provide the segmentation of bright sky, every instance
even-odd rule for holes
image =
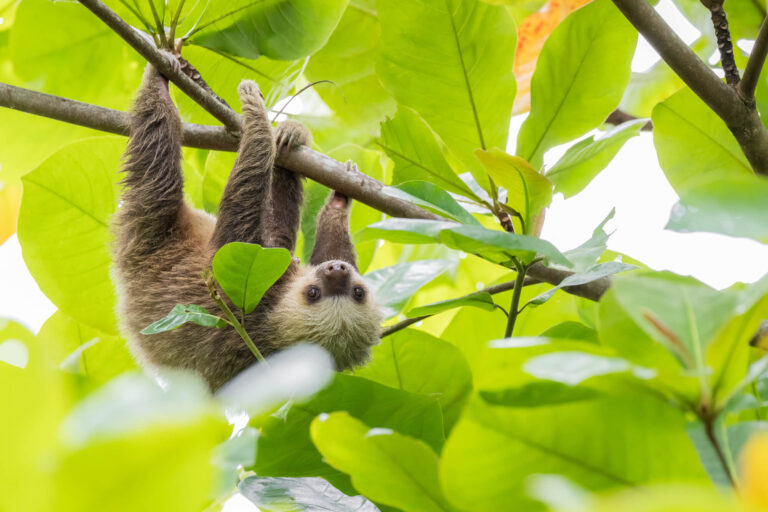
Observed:
[[[682,274],[689,274],[717,288],[727,287],[735,282],[753,282],[768,272],[768,246],[749,240],[705,233],[683,234],[663,230],[670,210],[677,198],[659,168],[650,133],[644,133],[628,142],[605,171],[581,193],[567,200],[558,194],[547,214],[543,236],[562,250],[569,249],[588,239],[595,226],[615,207],[617,213],[607,227],[616,231],[609,241],[609,248],[629,255],[658,270],[667,269]],[[0,317],[16,319],[36,332],[55,308],[40,291],[24,266],[17,238],[13,236],[0,249]],[[661,0],[657,8],[687,42],[693,41],[700,34],[677,11],[669,0]],[[654,51],[641,38],[633,65],[633,71],[644,71],[659,59]],[[514,149],[514,140],[524,117],[520,116],[512,120],[510,149]],[[551,165],[564,152],[565,148],[557,148],[547,155],[546,162]],[[740,46],[749,46],[745,41]]]

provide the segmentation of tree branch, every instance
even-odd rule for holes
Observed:
[[[130,26],[100,0],[79,0],[81,4],[85,6],[121,37],[164,76],[174,83],[177,87],[227,127],[230,132],[239,133],[241,124],[240,115],[208,93],[193,80],[180,70],[176,70],[164,55],[137,30]]]
[[[762,23],[757,39],[747,62],[742,80],[737,87],[738,91],[745,100],[750,100],[754,101],[755,90],[765,61],[768,54],[768,17]]]
[[[381,338],[386,337],[434,315],[432,314],[417,317],[409,318],[387,327],[381,332]],[[485,288],[462,297],[470,297],[484,293],[492,295],[516,289],[515,288],[517,280],[507,282]],[[537,279],[529,277],[525,277],[523,287],[543,282]]]
[[[394,217],[399,217],[441,220],[445,219],[420,208],[414,204],[385,194],[382,183],[358,171],[350,172],[345,165],[327,156],[306,147],[302,147],[287,154],[281,153],[278,157],[279,164],[298,173]],[[128,114],[123,112],[0,83],[0,106],[119,135],[128,135]],[[183,128],[183,145],[190,147],[228,151],[237,151],[239,139],[221,127],[184,123]],[[596,281],[573,287],[563,288],[569,293],[597,301],[610,285],[610,278],[602,278]],[[540,281],[556,285],[573,273],[548,267],[538,263],[528,269],[528,275]]]
[[[606,119],[604,123],[614,125],[619,125],[625,122],[633,120],[640,119],[639,118],[623,111],[619,109],[615,109]],[[650,120],[645,123],[641,129],[641,131],[653,131],[653,125]]]
[[[662,58],[689,87],[724,121],[739,143],[752,168],[758,173],[768,175],[768,133],[753,105],[742,100],[736,89],[727,85],[704,63],[695,54],[674,32],[646,0],[612,0],[626,17],[654,48]]]

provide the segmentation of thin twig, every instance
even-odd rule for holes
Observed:
[[[430,314],[417,317],[409,318],[385,328],[381,334],[381,338],[386,337],[434,315]],[[515,289],[517,280],[511,281],[491,286],[475,292],[466,295],[460,298],[470,297],[486,293],[493,295]],[[526,277],[522,286],[527,286],[540,283],[542,281],[530,277]],[[497,306],[508,316],[509,315],[504,308]]]
[[[213,276],[212,272],[208,272],[204,277],[210,296],[225,315],[227,319],[246,344],[258,361],[264,362],[265,359],[247,332],[244,328],[244,322],[240,322],[218,292]]]
[[[724,71],[727,85],[736,86],[740,81],[739,71],[734,59],[733,46],[726,13],[723,8],[723,0],[701,0],[701,3],[710,10],[711,18],[716,35],[718,48],[721,58],[721,64]]]
[[[714,426],[716,418],[711,414],[706,411],[701,411],[699,414],[699,419],[704,424],[706,435],[710,443],[716,454],[724,472],[726,475],[731,486],[735,487],[734,477],[720,445],[720,443],[714,431]]]
[[[181,90],[217,119],[225,125],[230,132],[239,133],[241,124],[240,115],[210,95],[206,91],[180,70],[176,70],[164,55],[144,38],[139,32],[125,22],[100,0],[79,0],[81,4],[85,6],[121,37],[164,76],[174,83]]]
[[[766,18],[762,24],[753,48],[746,65],[743,77],[737,88],[738,91],[745,100],[750,100],[754,103],[754,96],[758,81],[761,74],[764,63],[768,54],[768,18]]]

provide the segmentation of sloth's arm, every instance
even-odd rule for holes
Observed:
[[[181,170],[181,121],[177,110],[171,100],[168,89],[168,81],[150,64],[145,71],[142,85],[136,99],[130,120],[130,135],[124,168],[125,176],[122,183],[127,186],[122,196],[122,204],[119,215],[121,247],[133,255],[141,256],[164,246],[178,218],[179,211],[183,204],[183,182]]]
[[[275,154],[275,144],[270,125],[259,89],[253,81],[243,81],[238,88],[243,108],[243,130],[236,162],[227,182],[219,207],[218,218],[212,240],[213,247],[218,248],[227,243],[235,241],[264,244],[264,224],[267,215]]]
[[[329,260],[340,260],[345,261],[356,267],[356,253],[350,237],[349,224],[349,216],[352,200],[339,192],[333,191],[317,218],[316,238],[310,262],[313,266]],[[347,166],[350,171],[357,170],[352,162],[347,162]]]
[[[303,198],[303,188],[301,179],[296,173],[275,164],[272,180],[270,214],[268,223],[265,229],[266,238],[265,245],[269,247],[279,247],[288,249],[293,254],[300,222],[300,209]],[[288,121],[278,124],[275,136],[277,152],[290,151],[302,145],[311,146],[311,136],[307,129],[300,123],[292,121]]]

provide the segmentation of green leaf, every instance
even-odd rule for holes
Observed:
[[[238,483],[238,492],[262,510],[288,510],[296,512],[322,512],[326,511],[347,512],[379,512],[379,508],[362,496],[348,496],[320,478],[280,478],[249,476]]]
[[[549,300],[557,290],[565,287],[585,284],[611,275],[630,270],[636,269],[636,266],[617,262],[606,262],[597,264],[581,272],[566,277],[562,282],[530,300],[526,305],[537,306],[542,304]]]
[[[338,412],[328,415],[322,415],[313,421],[311,431],[313,441],[328,462],[333,466],[350,475],[355,488],[376,501],[391,505],[406,511],[432,512],[456,510],[445,501],[438,479],[438,456],[425,443],[384,428],[371,429],[345,412]]]
[[[270,2],[247,0],[232,1],[218,0],[212,2],[192,33],[191,43],[237,56],[255,59],[263,55],[276,60],[293,60],[313,54],[325,44],[338,23],[349,0],[281,0]]]
[[[405,262],[371,272],[365,275],[366,281],[370,286],[377,297],[381,306],[385,306],[387,318],[393,316],[401,311],[413,295],[421,288],[442,274],[455,268],[456,262],[449,260],[416,260],[418,261]]]
[[[700,388],[709,388],[710,371],[706,359],[707,349],[716,338],[718,331],[724,327],[733,315],[738,303],[738,296],[727,292],[719,292],[689,277],[684,277],[666,272],[637,272],[614,279],[612,291],[621,307],[645,333],[672,353],[692,377],[700,381]],[[678,380],[683,383],[684,379],[680,376]]]
[[[573,321],[568,321],[557,324],[546,330],[539,335],[542,337],[569,339],[583,341],[587,341],[597,343],[598,339],[597,333],[594,329],[587,326],[582,323]]]
[[[449,163],[452,157],[449,149],[418,113],[409,108],[400,106],[394,117],[381,124],[381,138],[379,144],[395,163],[393,183],[397,184],[402,182],[418,180],[429,181],[446,190],[476,199],[478,198],[471,190],[457,175]]]
[[[472,172],[476,180],[487,190],[488,182],[472,152],[478,148],[505,147],[516,86],[513,67],[516,42],[514,21],[504,8],[473,1],[448,0],[441,2],[418,0],[410,3],[406,9],[398,0],[378,0],[377,7],[382,27],[381,49],[376,67],[379,78],[399,103],[417,111]]]
[[[437,243],[440,232],[445,229],[449,229],[457,225],[453,222],[417,219],[391,218],[373,224],[356,233],[353,240],[357,243],[369,240],[382,239],[397,243],[414,244],[424,244]]]
[[[115,304],[115,292],[109,273],[111,261],[109,246],[111,242],[109,219],[116,207],[118,174],[121,156],[125,146],[125,140],[117,137],[102,137],[73,143],[57,152],[23,178],[24,189],[18,226],[18,234],[25,263],[43,292],[63,312],[81,322],[109,334],[116,333]]]
[[[641,129],[646,123],[645,118],[626,122],[606,132],[597,140],[591,136],[571,146],[555,165],[546,172],[546,176],[554,185],[555,192],[562,192],[565,198],[569,198],[583,190],[612,160],[627,140],[638,135]]]
[[[129,352],[125,340],[118,336],[106,334],[79,322],[58,310],[45,322],[38,333],[36,341],[49,352],[60,368],[83,378],[83,391],[87,392],[128,370],[136,369],[136,361]]]
[[[177,328],[185,323],[190,322],[206,327],[224,328],[228,323],[222,318],[211,314],[203,307],[191,304],[187,305],[177,304],[166,317],[151,324],[140,332],[145,335],[155,334],[172,330]]]
[[[526,480],[529,475],[557,473],[590,490],[597,490],[638,485],[649,482],[670,482],[680,480],[701,480],[706,478],[686,437],[683,415],[662,401],[641,395],[632,395],[576,401],[554,406],[514,408],[510,407],[494,407],[477,400],[471,403],[452,433],[443,451],[440,467],[440,480],[450,502],[461,509],[474,510],[545,510],[542,505],[531,501],[526,492]]]
[[[537,256],[545,257],[554,263],[570,267],[572,263],[548,241],[535,237],[487,229],[483,227],[466,225],[441,230],[439,237],[440,242],[449,247],[471,253],[479,253],[492,258],[497,258],[506,261],[509,255],[519,257],[525,263],[529,263]]]
[[[256,81],[264,98],[264,104],[271,109],[277,103],[287,97],[294,88],[306,64],[306,59],[291,61],[282,61],[261,57],[257,59],[240,58],[222,54],[207,48],[192,45],[184,47],[183,54],[185,59],[192,63],[214,92],[239,111],[240,101],[237,90],[240,82],[246,78]],[[172,88],[173,97],[185,121],[204,124],[214,124],[219,122],[187,95],[175,88]],[[226,171],[225,178],[232,168],[231,164]]]
[[[325,46],[311,57],[305,71],[308,81],[329,80],[336,84],[320,84],[313,89],[334,112],[336,117],[330,124],[348,142],[352,141],[364,144],[379,134],[379,122],[396,111],[395,101],[380,83],[375,73],[375,60],[381,35],[381,27],[375,9],[374,0],[360,1],[356,0],[347,7],[338,25]]]
[[[437,314],[441,312],[459,307],[469,306],[479,308],[487,311],[491,311],[495,309],[495,304],[491,295],[485,291],[480,293],[472,294],[462,297],[437,302],[414,308],[407,312],[406,316],[410,318]]]
[[[537,168],[541,166],[544,153],[551,147],[572,140],[599,126],[619,104],[630,77],[630,65],[636,45],[637,33],[616,7],[608,0],[596,0],[571,14],[554,30],[545,43],[538,59],[531,83],[531,110],[518,135],[517,154]],[[610,52],[599,51],[600,48],[611,48]]]
[[[216,252],[212,262],[213,272],[217,281],[234,305],[248,314],[254,310],[266,292],[283,274],[290,264],[291,256],[288,250],[281,248],[263,248],[259,245],[239,242],[233,242],[225,245]]]
[[[398,185],[395,187],[384,187],[382,190],[385,194],[405,200],[426,208],[445,217],[449,218],[465,224],[480,225],[480,223],[443,189],[429,182],[423,181],[409,181]]]
[[[607,248],[607,242],[610,234],[605,231],[605,225],[615,216],[615,208],[613,208],[605,218],[593,231],[591,238],[574,249],[565,252],[565,256],[574,264],[574,270],[578,272],[583,271],[594,265]]]
[[[456,422],[466,399],[472,388],[472,376],[468,364],[459,350],[454,346],[424,332],[411,329],[407,329],[385,338],[380,345],[373,347],[373,355],[371,363],[355,371],[357,375],[391,387],[419,394],[437,398],[442,408],[447,431]]]
[[[700,184],[724,178],[732,178],[753,173],[751,168],[738,143],[723,121],[702,102],[689,88],[680,91],[655,107],[652,115],[654,142],[658,155],[659,162],[668,180],[677,193],[682,194]],[[691,165],[691,155],[696,157],[696,165]]]
[[[532,261],[537,255],[545,257],[555,263],[567,266],[572,264],[551,243],[539,238],[514,234],[472,225],[460,225],[450,222],[416,219],[397,219],[385,220],[371,225],[356,234],[354,238],[358,242],[377,238],[400,243],[422,244],[439,242],[451,248],[471,253],[480,254],[498,262],[508,261],[511,256],[519,257],[526,263]]]
[[[680,201],[673,206],[666,229],[681,232],[694,232],[703,231],[719,233],[730,236],[751,238],[768,244],[768,205],[765,200],[768,189],[768,179],[753,175],[730,175],[714,178],[709,181],[697,181],[696,185],[691,185],[680,192]]]
[[[312,443],[309,433],[309,425],[318,414],[344,411],[368,425],[389,428],[424,441],[435,450],[439,451],[444,441],[443,424],[440,407],[436,399],[388,387],[363,378],[337,373],[333,382],[307,403],[290,405],[274,415],[253,420],[261,430],[256,451],[257,456],[255,466],[248,468],[263,476],[317,476],[325,478],[345,493],[349,490],[339,472],[328,466]]]
[[[502,151],[495,149],[491,151],[476,150],[475,154],[491,178],[499,185],[505,188],[507,192],[506,204],[522,215],[525,229],[524,233],[532,233],[534,223],[533,218],[551,203],[552,195],[552,183],[522,158],[506,154]]]
[[[28,86],[49,93],[121,110],[126,108],[134,94],[140,79],[144,61],[134,52],[125,50],[125,42],[100,20],[81,5],[67,2],[49,2],[45,0],[30,0],[19,6],[13,29],[10,33],[9,56],[13,63],[13,72],[24,82],[17,85]],[[92,51],[97,49],[99,57],[94,59]],[[89,77],[99,76],[99,80],[88,80]]]

